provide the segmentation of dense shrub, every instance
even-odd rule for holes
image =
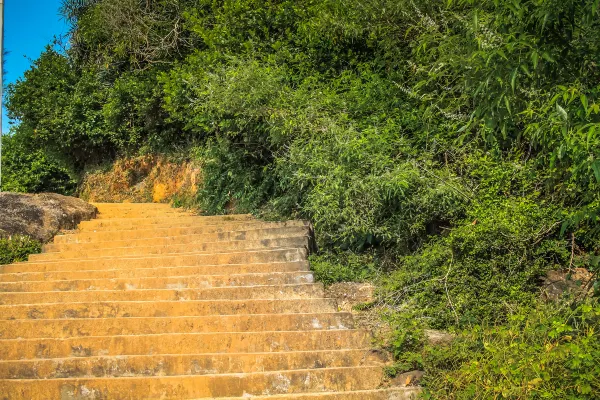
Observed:
[[[68,195],[74,192],[77,183],[71,177],[72,173],[51,153],[36,145],[35,136],[28,132],[26,126],[19,126],[12,135],[3,137],[2,162],[2,190],[12,192],[35,193],[51,192]]]
[[[41,252],[41,243],[26,236],[14,235],[16,236],[4,237],[0,237],[0,265],[4,265],[19,262],[26,261],[29,255],[39,253]]]
[[[401,346],[397,354],[400,360],[396,367],[402,370],[412,368],[424,368],[426,372],[424,398],[440,400],[451,399],[499,398],[506,399],[597,399],[600,395],[600,365],[597,361],[600,356],[600,308],[597,303],[586,303],[574,308],[566,304],[561,306],[540,304],[536,307],[518,308],[512,311],[506,325],[476,325],[467,330],[457,332],[452,342],[448,345],[440,347],[425,344],[424,336],[413,331],[398,330],[395,344]],[[410,324],[406,323],[401,327],[408,328]]]

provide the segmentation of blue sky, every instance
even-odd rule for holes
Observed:
[[[60,0],[5,0],[5,49],[10,52],[6,57],[6,83],[14,82],[21,77],[26,70],[31,66],[31,61],[36,59],[44,49],[53,39],[55,35],[64,35],[68,30],[66,23],[59,15]],[[6,117],[3,117],[3,129],[6,133],[9,125]]]

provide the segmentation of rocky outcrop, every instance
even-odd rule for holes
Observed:
[[[96,207],[76,198],[52,194],[42,194],[36,195],[9,193],[0,193],[0,235],[4,236],[11,235],[26,235],[42,242],[48,242],[61,230],[75,229],[80,222],[94,218],[97,212]]]

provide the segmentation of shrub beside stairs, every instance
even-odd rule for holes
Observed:
[[[335,302],[324,297],[323,285],[315,284],[307,261],[310,227],[304,222],[273,223],[256,221],[249,216],[200,217],[159,204],[98,204],[99,219],[81,223],[78,233],[56,237],[43,254],[32,255],[28,262],[0,267],[0,399],[257,399],[404,400],[412,398],[417,389],[385,387],[382,362],[372,350],[370,333],[354,328],[352,315],[338,312]]]

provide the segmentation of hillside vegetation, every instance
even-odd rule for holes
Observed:
[[[312,261],[318,277],[326,283],[350,280],[374,280],[380,288],[379,297],[395,330],[391,346],[397,362],[390,374],[425,368],[426,399],[592,399],[600,397],[600,286],[597,280],[600,251],[600,1],[596,0],[343,0],[65,0],[63,10],[72,27],[68,46],[50,45],[23,79],[8,88],[8,114],[20,122],[8,140],[6,159],[9,190],[69,192],[85,170],[123,155],[166,154],[197,160],[202,166],[203,182],[197,194],[197,204],[205,213],[252,212],[269,219],[308,218],[314,223],[321,251]],[[583,288],[550,305],[541,300],[541,278],[550,270],[574,271],[580,267],[591,271],[591,279],[576,284]],[[432,347],[424,338],[424,328],[452,331],[457,337],[449,347]]]

